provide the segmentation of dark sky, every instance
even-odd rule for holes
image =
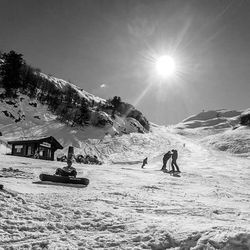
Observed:
[[[242,0],[102,0],[0,0],[0,50],[7,52],[11,49],[23,54],[27,63],[39,68],[44,72],[72,82],[89,92],[104,98],[108,98],[118,95],[125,101],[135,105],[150,121],[160,124],[174,124],[189,116],[202,110],[219,109],[244,109],[249,107],[250,85],[250,1]],[[152,60],[153,56],[162,55],[171,52],[177,63],[177,74],[174,79],[162,80],[156,74]]]

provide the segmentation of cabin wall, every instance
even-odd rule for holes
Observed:
[[[46,137],[48,138],[34,140],[18,141],[13,141],[9,142],[12,146],[12,155],[35,158],[37,159],[54,160],[54,154],[57,149],[61,149],[63,147],[52,137]]]
[[[24,156],[25,153],[24,153],[26,149],[26,145],[17,144],[13,144],[12,147],[12,154],[15,155],[20,156]]]
[[[12,144],[12,155],[27,157],[31,157],[39,159],[50,160],[54,161],[54,155],[55,149],[50,146],[47,144],[42,143],[38,143],[24,144],[19,143],[17,144]]]
[[[39,145],[38,149],[39,159],[54,160],[54,158],[52,156],[52,149],[50,148]]]

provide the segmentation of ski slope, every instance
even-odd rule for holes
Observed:
[[[171,249],[226,249],[231,250],[250,249],[250,197],[249,193],[250,179],[250,160],[246,158],[239,158],[224,152],[215,151],[205,147],[195,141],[173,133],[163,127],[157,127],[152,133],[146,134],[125,135],[121,137],[119,142],[104,141],[98,143],[105,144],[110,151],[110,160],[103,165],[99,166],[75,164],[79,176],[90,178],[90,185],[85,188],[75,188],[69,187],[32,184],[41,172],[54,173],[55,169],[64,164],[59,162],[50,162],[4,155],[0,155],[1,166],[7,168],[11,167],[20,171],[9,173],[10,177],[0,178],[0,183],[4,184],[7,191],[0,191],[1,220],[0,235],[0,249],[136,249],[152,249],[156,250]],[[182,172],[180,178],[171,176],[160,171],[163,153],[176,147],[179,152],[178,163]],[[148,164],[143,170],[137,160],[142,160],[144,156],[149,156]],[[115,152],[113,148],[115,143],[118,148]]]

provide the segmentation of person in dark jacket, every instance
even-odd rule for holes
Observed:
[[[172,152],[172,160],[171,164],[172,170],[173,172],[180,172],[179,168],[176,162],[177,158],[178,158],[178,154],[177,150],[173,149]],[[175,170],[176,167],[176,171]]]
[[[59,168],[57,169],[55,174],[58,175],[62,176],[67,177],[71,176],[76,177],[77,173],[76,169],[73,167],[72,166],[72,161],[73,160],[69,159],[67,161],[67,166],[63,167],[64,168]]]
[[[162,171],[166,171],[166,165],[168,161],[171,157],[171,153],[169,150],[165,155],[164,153],[163,160],[163,165],[161,169]]]
[[[147,163],[148,158],[147,157],[143,160],[141,168],[145,168],[144,167]]]

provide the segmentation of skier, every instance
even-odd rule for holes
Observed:
[[[165,155],[164,153],[163,160],[163,165],[161,169],[162,171],[166,171],[166,165],[168,161],[171,157],[171,153],[169,150]]]
[[[72,159],[68,159],[67,162],[67,166],[63,167],[64,168],[59,168],[57,169],[55,174],[58,175],[67,177],[70,176],[76,177],[77,173],[76,169],[73,167],[72,166]]]
[[[148,158],[147,157],[143,160],[141,168],[145,168],[144,167],[147,163]]]
[[[178,166],[176,162],[177,158],[178,158],[178,154],[177,150],[173,149],[172,152],[172,161],[171,162],[172,172],[179,172],[179,173],[182,171],[180,171]],[[175,170],[176,167],[176,171]]]

